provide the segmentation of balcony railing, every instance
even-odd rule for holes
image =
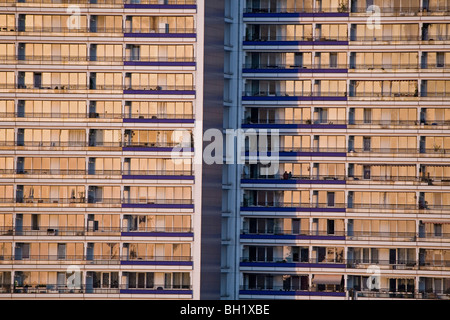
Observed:
[[[345,42],[349,40],[348,36],[318,36],[314,37],[310,35],[311,36],[305,36],[297,35],[293,36],[271,35],[249,35],[244,38],[244,41],[260,42],[275,41],[280,41],[284,42],[291,41],[305,41],[309,42],[314,41],[345,41]]]
[[[423,290],[408,289],[392,291],[387,288],[375,289],[371,291],[366,290],[362,290],[359,288],[342,288],[339,286],[334,290],[321,290],[316,287],[307,288],[299,285],[287,284],[283,285],[259,286],[247,285],[240,286],[240,290],[248,292],[255,291],[255,294],[266,291],[272,295],[277,293],[284,294],[285,291],[296,292],[302,292],[302,294],[324,294],[343,293],[345,292],[356,298],[374,298],[385,299],[389,298],[398,299],[443,299],[447,300],[450,299],[450,290],[431,290],[427,292]]]
[[[164,5],[194,5],[196,4],[196,0],[164,0]],[[157,4],[161,5],[161,1],[159,0],[124,0],[125,5],[126,4],[148,4],[157,5]]]
[[[110,255],[95,255],[93,256],[79,255],[22,255],[22,256],[14,255],[16,256],[1,256],[0,264],[66,264],[70,263],[85,264],[114,265],[120,264],[121,262],[128,261],[155,262],[188,262],[192,261],[192,256],[146,256],[138,257]]]
[[[272,147],[267,150],[267,152],[296,152],[317,153],[346,153],[347,149],[346,148],[334,147],[287,147],[281,146],[277,148],[276,147]],[[252,150],[247,149],[244,151],[252,153],[257,151]],[[261,150],[256,150],[263,153],[262,147]]]
[[[450,177],[436,177],[432,176],[428,177],[422,176],[417,177],[415,176],[379,176],[370,174],[362,175],[298,175],[294,174],[285,178],[280,172],[278,175],[258,175],[247,173],[243,173],[240,179],[263,180],[272,180],[274,184],[281,180],[300,180],[323,181],[327,181],[331,180],[336,181],[346,181],[346,184],[358,184],[361,182],[374,183],[384,183],[399,182],[410,183],[416,185],[422,184],[435,185],[450,185]],[[279,171],[283,173],[283,170]]]
[[[129,86],[124,86],[124,90],[135,90],[156,91],[191,91],[195,90],[195,86],[191,85],[164,85],[166,86],[158,85],[133,85]]]
[[[242,124],[272,125],[331,125],[335,124],[340,125],[347,125],[368,127],[384,127],[389,126],[389,128],[394,127],[418,127],[427,126],[427,129],[433,129],[444,126],[450,126],[450,120],[428,120],[424,121],[412,120],[352,120],[338,119],[316,120],[306,119],[308,120],[298,119],[285,119],[281,116],[276,118],[260,120],[258,119],[247,118],[242,121]],[[356,130],[357,128],[351,128]]]
[[[442,156],[450,154],[450,150],[441,148],[417,148],[419,149],[413,148],[351,148],[348,150],[350,156],[352,152],[356,153],[360,153],[365,154],[363,153],[376,154],[419,154],[438,155]]]
[[[404,98],[419,97],[419,92],[415,91],[417,92],[353,92],[348,96],[351,98]]]
[[[169,63],[188,62],[195,62],[195,57],[143,57],[137,58],[133,57],[111,56],[95,56],[95,57],[79,55],[75,56],[47,55],[0,55],[0,61],[4,63],[32,64],[55,63],[55,64],[62,63],[87,62],[94,63],[98,62],[101,63],[106,62],[122,64],[124,62],[148,62],[161,63],[165,62]]]
[[[279,175],[275,176],[264,176],[262,175],[256,176],[252,174],[242,174],[241,178],[243,179],[268,180],[274,180],[275,183],[277,179],[278,180],[346,180],[346,176],[344,175],[292,175],[286,178],[280,173]]]
[[[285,64],[281,63],[269,64],[261,64],[247,63],[249,64],[244,64],[243,68],[248,69],[256,69],[260,70],[260,69],[264,70],[267,69],[271,70],[278,69],[282,70],[285,69],[298,69],[309,70],[314,71],[312,70],[334,69],[347,69],[349,65],[345,64],[332,64],[310,65],[305,65]]]
[[[356,290],[355,295],[359,298],[369,298],[373,299],[374,298],[385,299],[389,298],[402,299],[443,299],[447,300],[450,299],[450,292],[448,291],[442,292],[444,291],[427,292],[414,290],[406,291],[392,291],[387,288],[376,289],[378,290],[368,291],[362,291]]]
[[[22,198],[0,198],[0,203],[3,204],[14,204],[12,203],[29,205],[33,204],[54,205],[77,205],[100,206],[114,206],[124,204],[141,204],[164,205],[193,205],[193,199],[145,199],[141,198],[137,199],[130,199],[126,198],[122,199],[118,198],[54,198],[28,197],[24,197]]]
[[[373,204],[375,203],[368,204],[354,203],[347,206],[348,209],[365,209],[388,210],[397,210],[414,211],[418,210],[441,211],[446,211],[444,212],[450,211],[450,205],[440,205],[418,204]]]
[[[288,202],[278,201],[262,203],[252,203],[249,201],[244,201],[241,206],[248,207],[261,207],[284,208],[346,208],[346,205],[343,203],[336,203],[332,205],[327,203],[304,203]]]
[[[273,201],[261,203],[245,201],[241,203],[241,207],[254,208],[302,208],[306,208],[313,209],[311,208],[335,209],[337,208],[358,210],[362,209],[387,210],[414,211],[420,210],[421,211],[437,211],[446,212],[450,211],[450,205],[420,204],[391,204],[369,203],[365,204],[361,203],[336,203],[332,204],[326,203],[301,203],[293,202]]]
[[[172,148],[176,147],[185,148],[190,148],[191,146],[182,145],[176,142],[106,142],[96,141],[95,143],[91,143],[83,141],[31,141],[22,141],[18,142],[10,141],[0,141],[0,147],[8,147],[15,148],[13,147],[28,148],[89,148],[93,147],[112,148],[110,149],[125,147],[144,147],[167,148]]]
[[[14,203],[33,204],[102,204],[109,205],[120,204],[122,203],[120,198],[88,198],[90,199],[82,198],[52,198],[30,197],[25,197],[21,198],[16,198]]]
[[[126,204],[146,204],[165,205],[192,205],[194,200],[190,199],[151,199],[139,198],[137,199],[123,199],[123,203]]]
[[[344,259],[321,259],[319,262],[319,259],[294,259],[291,257],[274,257],[271,259],[265,259],[251,258],[247,256],[248,257],[241,257],[241,262],[262,263],[281,263],[279,264],[288,263],[299,263],[314,264],[318,263],[329,264],[345,264]]]
[[[280,267],[287,263],[304,264],[308,264],[313,266],[323,264],[341,264],[343,268],[350,268],[355,269],[368,268],[374,265],[376,265],[383,269],[398,270],[403,270],[407,269],[412,270],[427,269],[431,268],[444,270],[450,268],[450,261],[445,260],[437,261],[420,261],[412,259],[398,259],[394,261],[390,260],[370,259],[347,259],[339,258],[329,259],[325,258],[321,259],[315,258],[294,259],[291,257],[274,257],[271,259],[263,258],[265,259],[251,258],[247,256],[241,258],[241,262],[260,263],[275,263],[280,264]]]
[[[187,170],[97,170],[93,171],[82,169],[28,169],[0,169],[0,175],[21,175],[21,178],[26,178],[23,176],[30,175],[70,175],[74,176],[95,175],[103,175],[107,176],[118,175],[125,175],[148,176],[189,176],[193,175],[193,171]]]
[[[83,226],[77,227],[42,226],[11,226],[9,227],[0,227],[0,235],[3,236],[78,236],[121,236],[121,232],[132,233],[192,233],[193,229],[189,227],[142,227],[138,228],[122,227],[99,227],[95,229],[92,227],[87,227]]]
[[[108,33],[112,34],[117,33],[123,34],[124,33],[130,33],[137,34],[141,33],[152,34],[195,34],[197,29],[193,28],[175,28],[171,27],[167,28],[144,28],[128,27],[124,28],[120,27],[95,27],[97,28],[81,27],[73,28],[57,26],[26,26],[21,28],[19,27],[12,26],[1,29],[0,27],[0,31],[4,31],[24,33],[67,33],[71,34],[90,33]]]
[[[75,84],[71,85],[65,84],[43,84],[38,86],[30,84],[18,84],[17,86],[13,84],[1,84],[0,89],[15,89],[38,90],[54,90],[58,91],[83,90],[109,90],[107,91],[116,90],[132,90],[155,91],[191,91],[195,90],[195,86],[177,85],[137,85],[99,85]]]
[[[421,234],[422,237],[419,240],[419,234],[415,232],[391,232],[359,231],[336,231],[332,232],[324,231],[313,231],[303,230],[295,233],[293,230],[284,230],[275,226],[273,230],[261,231],[255,231],[251,232],[248,228],[241,230],[241,235],[250,235],[283,236],[288,235],[286,236],[325,237],[346,237],[346,240],[357,240],[360,238],[376,238],[389,241],[393,239],[405,241],[417,241],[425,239],[423,238],[438,239],[450,239],[450,234],[442,234],[441,236],[437,236],[433,233]]]
[[[416,15],[420,13],[424,14],[429,13],[434,13],[438,12],[445,13],[450,11],[450,7],[431,7],[426,8],[418,7],[407,7],[409,6],[399,7],[394,6],[390,7],[379,7],[381,15],[391,14],[398,15]],[[352,7],[351,13],[363,13],[372,14],[376,11],[372,10],[368,10],[368,7],[354,6],[356,7]]]
[[[172,114],[162,113],[158,114],[142,113],[138,114],[122,113],[93,112],[85,113],[68,113],[54,112],[50,113],[36,112],[0,112],[0,118],[21,118],[20,120],[28,118],[42,118],[60,119],[64,118],[73,119],[142,119],[163,120],[170,120],[168,119],[179,120],[183,119],[186,120],[194,120],[194,114]]]
[[[421,36],[417,35],[403,35],[393,36],[389,35],[365,36],[364,36],[353,35],[348,38],[349,41],[370,42],[376,42],[380,41],[391,42],[415,42],[424,41]]]
[[[264,124],[271,125],[283,125],[287,124],[292,125],[290,124],[301,125],[332,125],[330,124],[346,125],[349,121],[338,119],[330,119],[325,121],[323,120],[309,120],[285,119],[281,118],[273,119],[256,120],[254,119],[248,118],[243,120],[243,124],[256,124],[261,125],[259,124],[266,125]]]
[[[269,291],[272,295],[279,291],[281,295],[283,291],[302,292],[305,294],[308,293],[316,295],[320,295],[322,294],[326,295],[331,293],[342,294],[342,296],[345,296],[344,292],[344,288],[342,288],[338,285],[336,289],[326,289],[320,290],[317,286],[307,287],[309,286],[304,287],[300,285],[296,286],[297,285],[265,285],[261,286],[255,285],[256,286],[250,285],[241,285],[239,290],[246,291],[255,291],[259,292],[264,291]]]
[[[106,142],[96,141],[95,143],[91,143],[83,141],[25,141],[21,142],[17,142],[16,145],[17,147],[32,148],[80,148],[95,147],[118,148],[122,147],[125,144],[122,142]]]
[[[262,232],[251,232],[248,228],[244,229],[241,230],[241,234],[250,235],[286,235],[309,236],[345,236],[345,231],[334,231],[334,233],[332,233],[325,231],[307,231],[303,230],[301,231],[295,232],[291,229],[284,230],[284,229],[278,227],[274,227],[274,229],[270,231],[269,230]]]
[[[329,92],[324,91],[318,92],[313,92],[307,91],[303,92],[299,91],[272,91],[274,92],[260,90],[262,91],[244,91],[242,96],[265,97],[271,97],[269,96],[278,97],[296,96],[311,97],[346,97],[348,93],[344,92],[335,92],[337,91]]]
[[[69,287],[64,284],[44,284],[20,285],[0,284],[0,294],[78,294],[82,293],[87,294],[120,294],[122,290],[126,290],[127,295],[134,290],[138,291],[137,293],[142,294],[142,290],[148,290],[150,294],[154,291],[161,293],[161,291],[168,291],[169,294],[171,290],[175,290],[178,292],[185,289],[187,294],[191,292],[192,286],[184,284],[182,285],[172,285],[158,284],[142,286],[136,287],[138,286],[131,287],[125,284],[114,284],[98,288],[92,285],[81,284],[73,287]]]
[[[196,29],[194,28],[175,28],[171,27],[167,28],[154,28],[156,29],[144,28],[131,27],[129,28],[124,28],[123,32],[125,33],[142,34],[140,33],[149,34],[180,34],[192,34],[196,33]]]
[[[348,12],[348,8],[346,6],[336,7],[332,7],[310,8],[295,8],[265,7],[261,6],[258,8],[244,8],[244,13],[336,13],[336,12],[340,13],[344,13]]]
[[[82,5],[90,7],[122,7],[129,4],[156,5],[196,5],[196,0],[165,0],[163,4],[158,0],[94,0],[58,0],[57,2],[49,0],[27,0],[19,2],[16,0],[1,0],[0,4],[3,4],[13,6],[44,6],[49,4],[56,5]]]

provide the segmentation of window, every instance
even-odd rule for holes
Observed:
[[[370,179],[371,177],[371,166],[368,165],[364,165],[363,168],[363,173],[364,179]]]
[[[335,221],[333,220],[328,219],[327,222],[327,234],[330,235],[334,235],[335,233]]]
[[[330,207],[334,207],[335,205],[335,193],[333,192],[327,192],[327,206]]]
[[[338,66],[338,54],[336,53],[330,53],[330,68],[337,68]]]
[[[442,235],[442,224],[434,224],[434,236],[439,237],[443,236]]]
[[[66,244],[58,244],[57,251],[58,256],[58,260],[62,260],[66,259]]]
[[[363,137],[363,150],[366,151],[370,151],[371,149],[371,138],[369,137]]]
[[[439,68],[443,68],[445,65],[445,53],[443,52],[437,52],[436,55],[436,67]]]

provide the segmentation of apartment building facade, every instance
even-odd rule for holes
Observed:
[[[0,50],[1,54],[0,87],[1,147],[0,166],[0,299],[19,298],[132,299],[200,299],[201,202],[202,160],[201,127],[197,122],[203,118],[203,28],[204,6],[202,0],[75,0],[66,1],[27,0],[15,1],[6,0],[0,2]]]
[[[224,127],[246,131],[278,130],[277,145],[257,150],[279,153],[279,173],[266,173],[267,164],[250,162],[252,154],[248,145],[245,153],[236,155],[245,158],[246,164],[225,166],[223,184],[221,293],[222,299],[448,299],[450,295],[450,212],[449,111],[450,2],[445,0],[249,0],[225,2],[225,52]]]

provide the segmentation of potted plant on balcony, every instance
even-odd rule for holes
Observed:
[[[338,11],[340,13],[346,13],[348,11],[348,7],[346,3],[342,2],[339,4]]]

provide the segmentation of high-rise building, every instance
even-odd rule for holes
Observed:
[[[203,40],[204,0],[22,0],[18,1],[2,0],[0,6],[0,193],[0,298],[77,298],[200,299],[202,175],[201,160],[202,156],[201,127],[195,123],[203,118]]]
[[[225,48],[224,127],[231,129],[280,131],[269,136],[279,144],[268,144],[268,151],[278,153],[279,173],[267,172],[267,164],[250,162],[256,147],[247,141],[245,155],[248,164],[225,166],[223,189],[222,279],[221,294],[223,299],[364,299],[381,298],[442,299],[450,297],[450,108],[450,25],[449,20],[450,4],[448,0],[265,0],[228,1],[225,6]],[[266,150],[259,145],[258,152]]]

